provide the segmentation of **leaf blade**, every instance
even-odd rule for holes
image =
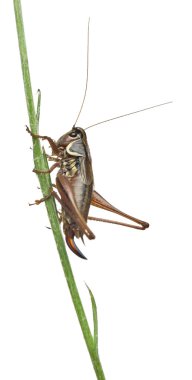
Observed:
[[[97,354],[98,354],[98,320],[97,307],[95,299],[93,294],[91,290],[87,284],[85,284],[89,292],[89,293],[91,300],[92,307],[93,319],[94,331],[93,336],[94,344],[94,348]]]

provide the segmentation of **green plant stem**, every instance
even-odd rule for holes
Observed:
[[[99,357],[97,350],[95,348],[94,341],[79,294],[67,254],[62,234],[60,228],[57,212],[54,199],[52,197],[45,201],[48,215],[57,247],[63,269],[75,309],[91,359],[98,380],[105,380],[105,378]],[[40,112],[40,93],[37,110],[35,108],[32,91],[29,68],[27,52],[24,29],[22,14],[21,4],[20,0],[14,0],[14,5],[16,22],[20,54],[23,77],[26,100],[29,118],[30,128],[33,133],[37,133],[38,129],[39,116]],[[33,145],[34,163],[36,169],[46,170],[48,166],[46,156],[42,150],[39,139],[33,139]],[[38,176],[43,196],[49,194],[50,190],[50,183],[51,183],[49,174],[40,174]]]

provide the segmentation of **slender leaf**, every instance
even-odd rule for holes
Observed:
[[[94,336],[94,344],[95,350],[98,354],[98,321],[97,312],[97,308],[94,296],[91,290],[86,283],[86,286],[89,292],[91,300],[92,306],[93,317],[94,333],[93,338]]]
[[[62,234],[60,228],[57,211],[55,205],[55,200],[51,196],[45,203],[52,230],[60,258],[62,266],[71,296],[82,331],[90,356],[95,372],[96,376],[98,380],[105,380],[105,377],[99,357],[95,349],[95,345],[81,300],[79,294],[75,281],[70,263],[67,254]],[[38,97],[37,108],[35,111],[30,75],[24,29],[21,4],[20,0],[13,0],[15,15],[18,38],[24,86],[27,106],[31,131],[36,134],[38,132],[40,112],[41,98],[41,94],[39,90]],[[46,155],[40,144],[39,139],[33,137],[33,150],[35,169],[45,170],[48,168],[48,164]],[[43,196],[48,195],[50,191],[51,180],[49,174],[39,174],[38,176]]]
[[[40,111],[41,103],[41,92],[38,88],[38,96],[37,107],[36,112],[37,128],[37,134],[39,130]]]

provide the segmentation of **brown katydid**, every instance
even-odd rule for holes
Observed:
[[[54,196],[61,206],[61,214],[60,218],[63,224],[63,229],[68,247],[78,256],[86,260],[86,258],[75,244],[74,237],[83,239],[84,234],[90,239],[96,238],[94,234],[87,225],[87,220],[101,221],[137,229],[143,230],[149,227],[148,223],[124,213],[113,206],[94,190],[94,183],[91,156],[90,153],[85,130],[99,124],[135,113],[170,103],[170,102],[157,105],[123,115],[94,124],[84,129],[76,126],[78,120],[85,100],[87,90],[88,78],[88,63],[89,41],[89,23],[88,26],[87,51],[87,74],[85,91],[82,104],[74,125],[71,130],[59,138],[57,142],[47,136],[42,136],[37,134],[33,134],[27,126],[27,131],[31,134],[33,138],[40,138],[48,141],[52,150],[52,154],[49,159],[55,162],[47,171],[39,170],[34,170],[34,172],[42,174],[47,173],[51,173],[54,169],[59,168],[56,178],[56,182],[55,186],[57,191],[52,190],[51,195]],[[115,213],[135,223],[124,223],[116,221],[88,216],[90,205]],[[51,196],[50,195],[34,202],[39,204]]]

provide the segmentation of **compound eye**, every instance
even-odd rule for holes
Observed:
[[[77,131],[76,130],[72,130],[72,132],[68,135],[73,138],[77,137]]]

